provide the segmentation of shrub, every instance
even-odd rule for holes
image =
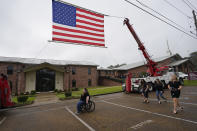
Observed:
[[[34,91],[33,89],[31,92],[31,95],[35,95],[36,93],[35,89]]]
[[[57,90],[57,93],[61,93],[63,91],[61,90]]]
[[[29,95],[31,93],[27,92],[26,91],[25,95]]]
[[[72,92],[70,91],[65,91],[65,97],[67,97],[72,96]]]
[[[72,88],[72,91],[79,91],[79,88]]]
[[[29,96],[23,95],[17,97],[18,102],[23,103],[25,103],[27,101],[28,97]]]
[[[54,92],[58,92],[58,89],[54,89]]]
[[[20,93],[20,95],[24,95],[24,93]]]

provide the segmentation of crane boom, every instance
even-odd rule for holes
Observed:
[[[137,34],[132,26],[129,22],[129,20],[130,19],[126,18],[125,17],[124,24],[126,24],[131,33],[136,41],[138,45],[139,49],[140,50],[141,50],[143,55],[145,58],[147,62],[147,65],[149,70],[150,76],[157,76],[160,74],[156,73],[160,70],[157,68],[157,63],[152,60],[150,56],[146,50],[145,46],[143,44],[140,40]]]

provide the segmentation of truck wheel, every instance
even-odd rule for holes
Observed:
[[[184,84],[183,78],[179,78],[179,81],[181,85],[185,85]]]
[[[149,85],[149,91],[152,92],[153,90],[153,84],[151,83],[147,84]]]

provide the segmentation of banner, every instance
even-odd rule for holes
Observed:
[[[197,80],[197,72],[190,72],[189,75],[189,80]]]
[[[67,43],[80,44],[94,46],[100,46],[104,47],[105,45],[104,32],[104,15],[96,12],[92,11],[73,5],[60,1],[58,1],[52,0],[53,21],[53,25],[52,40],[54,41]]]

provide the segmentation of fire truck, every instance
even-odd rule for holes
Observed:
[[[123,91],[130,92],[141,92],[142,90],[142,88],[139,83],[141,79],[143,79],[148,83],[149,87],[149,91],[153,91],[154,89],[154,84],[156,79],[158,79],[161,81],[164,88],[167,88],[167,84],[169,83],[170,79],[173,74],[176,74],[173,69],[168,67],[169,66],[158,67],[158,64],[153,60],[151,58],[146,49],[144,45],[139,38],[137,34],[132,26],[129,22],[129,19],[127,18],[125,18],[124,22],[124,26],[126,23],[126,25],[134,38],[138,45],[139,50],[141,51],[146,61],[148,69],[147,72],[149,75],[148,77],[140,78],[132,78],[132,74],[130,72],[127,76],[126,80],[126,84],[124,84],[122,85],[123,89]],[[182,78],[178,78],[181,83],[183,84],[183,80]]]

